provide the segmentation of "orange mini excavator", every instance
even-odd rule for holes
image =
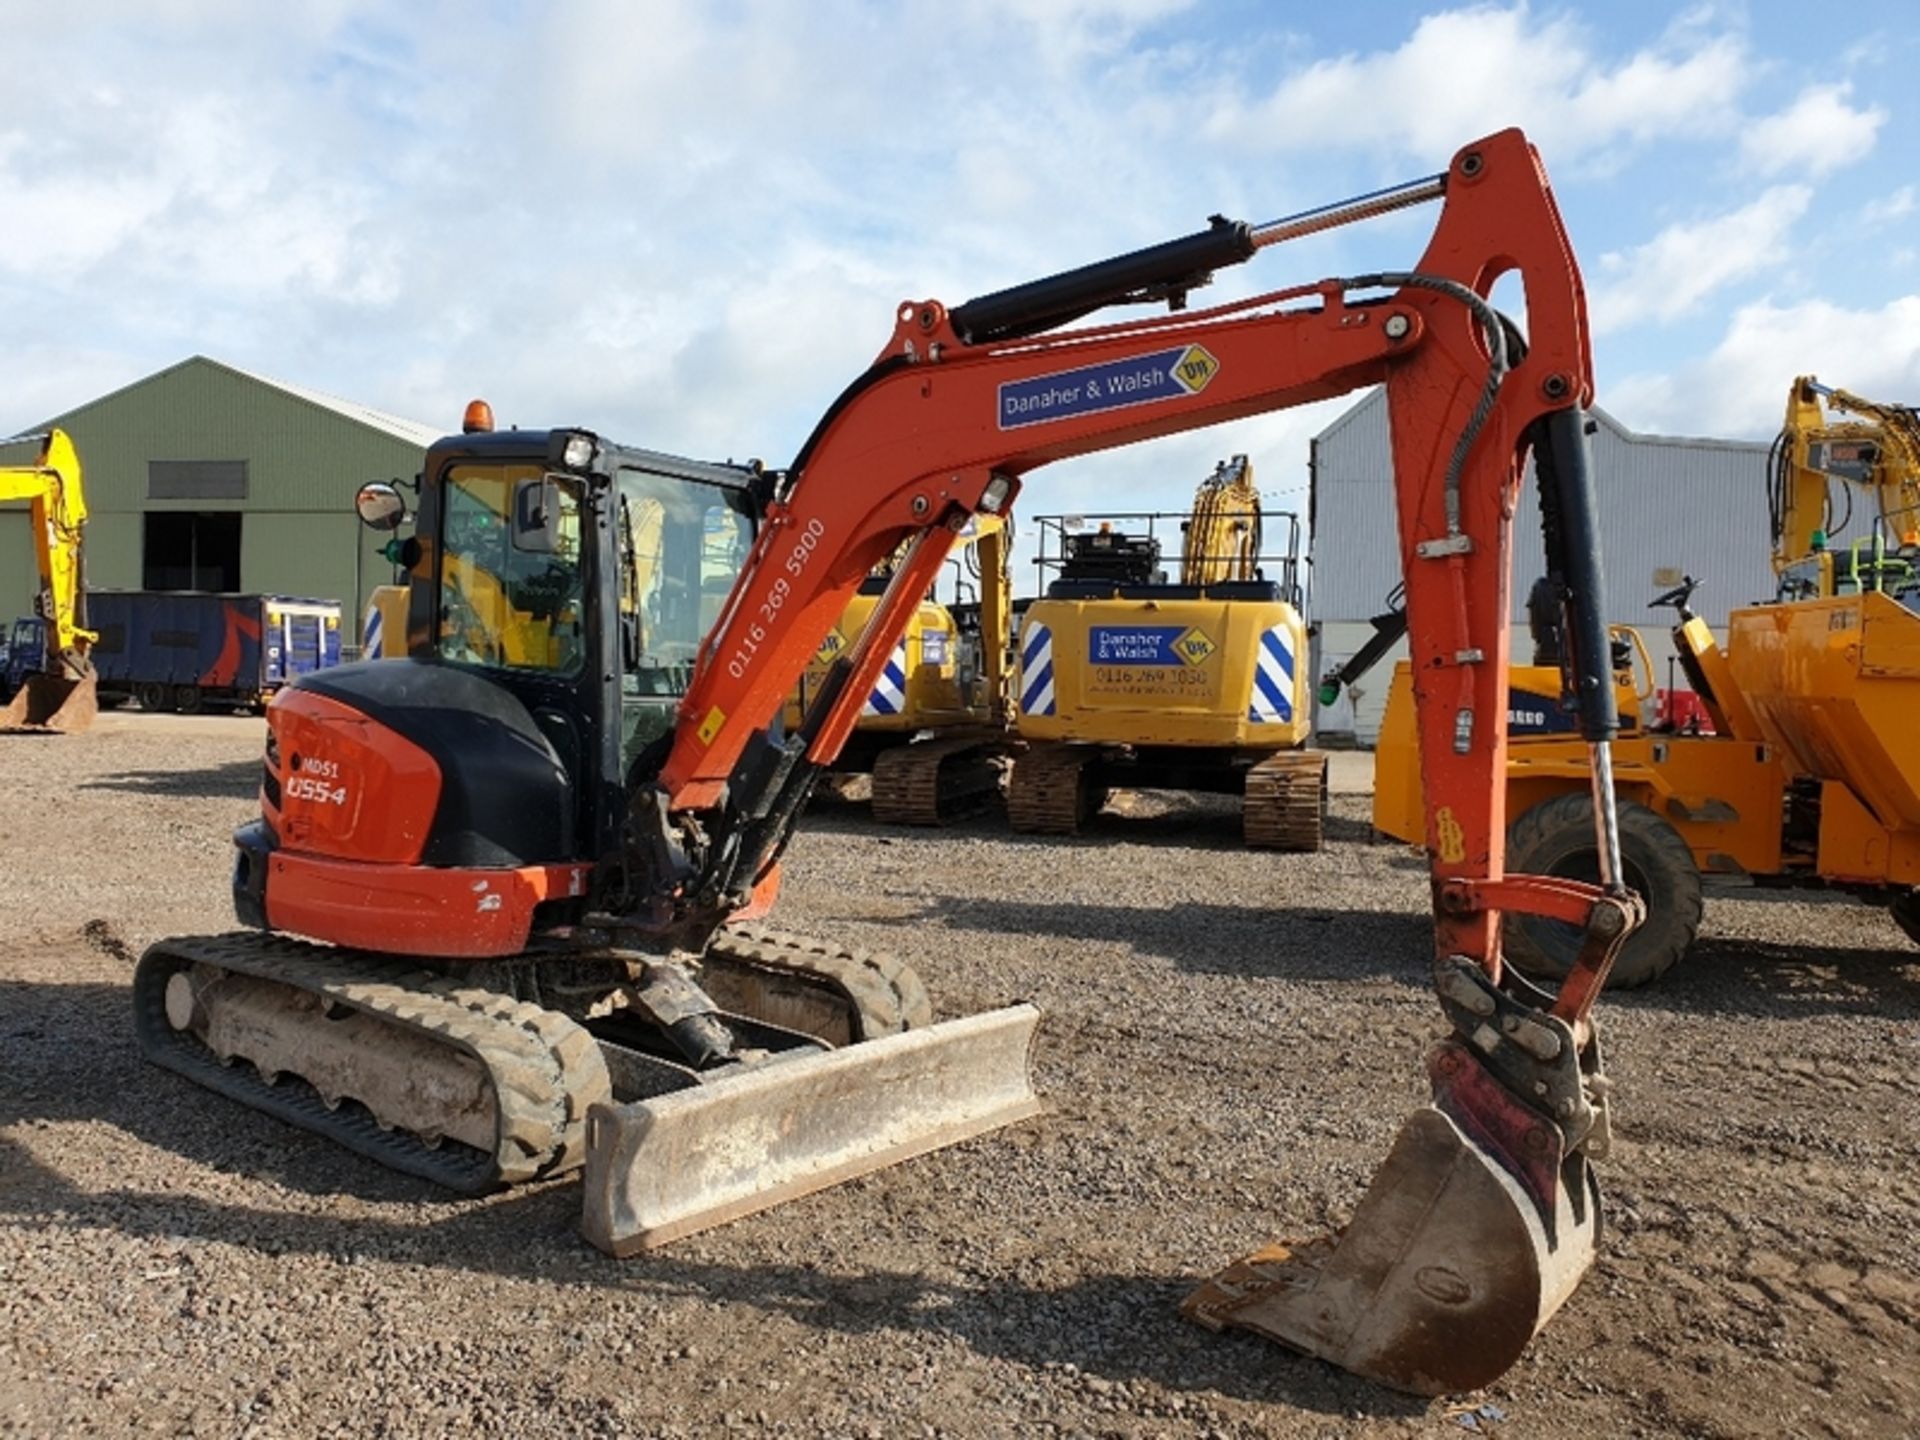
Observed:
[[[1615,721],[1585,424],[1592,383],[1581,280],[1538,156],[1513,130],[1468,145],[1442,174],[1266,225],[1232,223],[965,303],[902,303],[881,355],[830,407],[790,469],[770,475],[615,447],[586,430],[465,434],[428,451],[412,535],[389,546],[410,575],[407,659],[327,669],[284,691],[270,712],[260,820],[237,833],[236,908],[255,933],[160,941],[141,959],[134,992],[141,1040],[154,1060],[402,1168],[474,1190],[584,1166],[587,1235],[621,1254],[992,1127],[1035,1107],[1025,1068],[1036,1015],[1028,1006],[932,1025],[924,990],[904,965],[739,924],[767,902],[809,790],[846,740],[909,618],[972,516],[1006,514],[1028,475],[1048,462],[1384,384],[1389,402],[1435,913],[1434,984],[1451,1032],[1428,1057],[1433,1099],[1409,1117],[1343,1237],[1258,1253],[1206,1282],[1186,1308],[1208,1326],[1244,1326],[1393,1386],[1430,1393],[1480,1386],[1506,1369],[1593,1263],[1608,1115],[1591,1008],[1639,905],[1621,886],[1607,755]],[[1528,457],[1539,475],[1551,572],[1567,606],[1568,678],[1592,752],[1602,884],[1504,873],[1510,514]],[[1414,268],[1326,280],[1188,312],[1188,293],[1270,245],[1423,201],[1443,201],[1432,240]],[[1501,964],[1501,912],[1544,914],[1583,928],[1587,941],[1556,997],[1534,990]],[[791,733],[777,725],[786,697],[865,577],[904,544],[889,586]],[[398,531],[410,509],[394,486],[372,485],[358,501],[368,523]],[[1486,299],[1508,271],[1525,282],[1527,337]],[[1108,305],[1168,301],[1171,314],[1062,331]]]

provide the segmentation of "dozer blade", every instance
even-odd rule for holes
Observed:
[[[1396,1389],[1429,1396],[1473,1390],[1491,1382],[1510,1367],[1594,1263],[1599,1223],[1599,1192],[1586,1159],[1578,1154],[1559,1165],[1551,1237],[1535,1202],[1503,1165],[1445,1112],[1427,1105],[1409,1117],[1344,1233],[1301,1245],[1275,1244],[1231,1266],[1188,1297],[1182,1312],[1210,1328],[1242,1327]]]
[[[1041,1108],[1030,1079],[1030,1055],[1041,1011],[1022,1004],[744,1071],[713,1083],[636,1103],[595,1105],[589,1113],[582,1231],[595,1246],[616,1256],[630,1255],[1031,1116]]]
[[[77,680],[47,673],[28,676],[19,691],[0,715],[0,729],[38,729],[57,732],[74,733],[88,730],[98,712],[97,679],[93,674]]]

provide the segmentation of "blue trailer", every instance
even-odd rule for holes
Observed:
[[[27,675],[38,671],[43,662],[46,648],[44,621],[36,616],[15,619],[9,631],[0,631],[0,703],[10,700],[24,682]]]
[[[299,676],[340,663],[341,606],[337,601],[270,595],[94,590],[86,596],[86,624],[100,635],[92,651],[103,708],[136,699],[143,709],[193,713],[208,707],[264,708],[276,691]]]

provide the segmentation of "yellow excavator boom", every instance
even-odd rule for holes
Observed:
[[[1912,408],[1877,402],[1822,384],[1813,376],[1796,377],[1789,393],[1782,433],[1775,446],[1772,498],[1776,575],[1801,598],[1825,597],[1851,589],[1878,589],[1888,569],[1911,576],[1911,560],[1887,558],[1890,553],[1920,551],[1920,418]],[[1851,497],[1834,523],[1833,481],[1871,494],[1875,508],[1870,535],[1839,551],[1833,544],[1853,514]],[[1863,568],[1861,549],[1870,547],[1871,557]],[[1842,413],[1860,417],[1849,421],[1831,417]]]
[[[36,608],[47,625],[47,653],[0,716],[0,727],[28,726],[61,730],[84,730],[98,709],[90,650],[99,637],[84,626],[83,533],[88,514],[81,465],[70,436],[56,427],[42,438],[40,454],[31,466],[0,467],[0,502],[26,500],[30,506],[39,587]]]
[[[1261,538],[1261,503],[1248,456],[1240,454],[1218,464],[1215,471],[1196,490],[1192,513],[1187,525],[1181,572],[1183,585],[1204,585],[1232,581],[1248,581],[1255,578]]]

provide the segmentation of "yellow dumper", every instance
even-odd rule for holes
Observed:
[[[1613,750],[1626,881],[1648,900],[1649,919],[1626,943],[1612,973],[1616,987],[1648,983],[1682,958],[1700,925],[1703,877],[1772,886],[1840,889],[1887,908],[1905,933],[1920,938],[1920,645],[1920,427],[1911,410],[1867,402],[1804,377],[1795,382],[1769,479],[1780,599],[1731,612],[1725,649],[1688,606],[1693,581],[1655,602],[1674,604],[1673,648],[1710,718],[1711,730],[1625,728]],[[1574,734],[1514,733],[1508,752],[1509,868],[1590,879],[1594,872],[1585,747]],[[1378,747],[1373,824],[1384,835],[1421,844],[1419,763],[1412,721],[1411,675],[1403,664],[1394,677]],[[1508,923],[1507,958],[1535,973],[1562,974],[1577,950],[1578,935],[1554,922],[1530,918]],[[1822,526],[1837,511],[1827,500],[1836,479],[1875,501],[1860,518],[1866,533],[1843,545]],[[1510,676],[1514,695],[1557,692],[1558,674],[1515,667]],[[1867,420],[1834,423],[1821,411],[1821,399]]]

